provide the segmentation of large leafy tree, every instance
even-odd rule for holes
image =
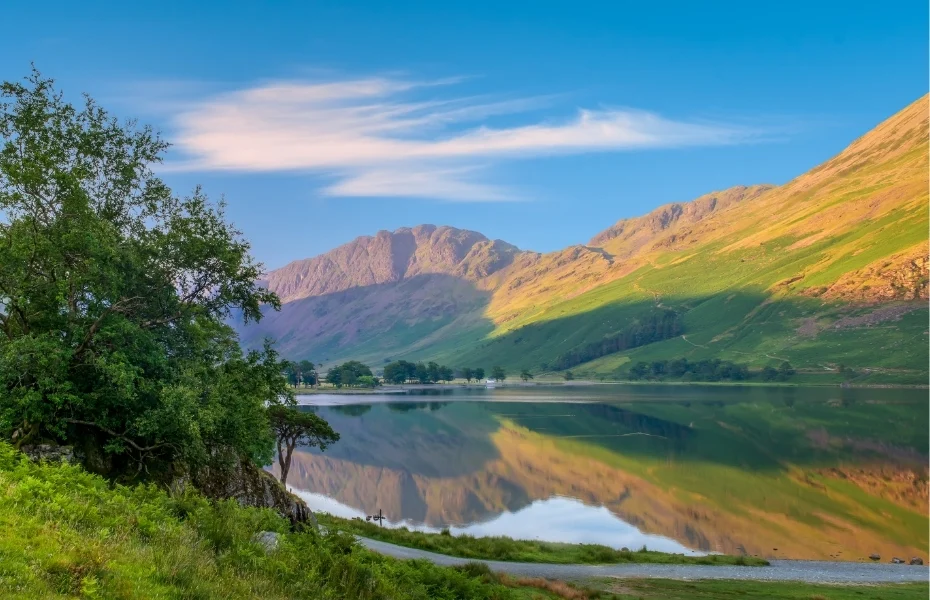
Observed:
[[[245,455],[263,463],[271,460],[273,444],[264,405],[290,399],[280,360],[270,347],[243,355],[227,318],[260,319],[262,305],[280,306],[276,295],[255,285],[263,267],[251,258],[248,244],[224,216],[222,204],[212,204],[199,189],[179,199],[151,170],[168,147],[152,129],[117,121],[88,97],[79,108],[67,103],[49,80],[34,72],[22,82],[5,82],[0,90],[0,431],[21,445],[43,440],[83,443],[98,450],[108,468],[131,474],[145,473],[156,466],[162,469],[190,468],[219,458]]]

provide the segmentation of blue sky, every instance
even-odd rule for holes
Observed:
[[[366,2],[220,3],[15,2],[4,7],[6,26],[0,44],[2,79],[25,76],[32,61],[69,95],[87,91],[115,113],[154,124],[175,144],[162,173],[179,194],[201,182],[212,197],[226,196],[229,214],[252,242],[255,254],[271,268],[325,251],[357,236],[426,222],[478,230],[528,249],[548,251],[583,242],[618,219],[738,184],[783,183],[833,155],[868,129],[928,91],[927,2],[603,2],[397,2]]]

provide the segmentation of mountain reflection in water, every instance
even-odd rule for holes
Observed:
[[[553,542],[576,543],[593,543],[635,549],[646,547],[652,550],[688,554],[703,554],[686,547],[674,540],[662,536],[646,534],[615,516],[606,507],[591,507],[571,498],[553,497],[546,500],[537,500],[515,512],[505,512],[488,521],[447,527],[452,535],[470,535],[475,537],[496,536],[506,536],[515,539],[537,539]],[[327,496],[294,490],[315,511],[320,511],[344,518],[365,518],[366,513],[343,504]],[[409,521],[392,522],[385,518],[384,527],[401,527],[429,533],[438,533],[443,529]]]
[[[682,551],[687,549],[781,557],[860,559],[871,553],[925,555],[927,544],[927,403],[925,390],[869,390],[594,386],[587,388],[456,390],[435,395],[385,396],[313,396],[314,407],[341,435],[341,440],[324,452],[296,451],[288,483],[296,490],[310,493],[311,506],[323,510],[321,496],[333,500],[331,513],[346,509],[360,515],[383,511],[391,522],[433,530],[445,527],[475,535],[499,535]]]

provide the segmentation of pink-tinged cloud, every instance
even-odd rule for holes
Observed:
[[[536,156],[745,143],[757,139],[761,131],[728,124],[674,121],[649,112],[629,110],[580,110],[571,118],[494,129],[481,123],[491,117],[505,115],[517,116],[543,104],[542,99],[534,98],[494,102],[472,97],[412,101],[409,96],[431,86],[451,84],[454,80],[423,84],[384,78],[372,78],[321,83],[281,82],[206,98],[183,109],[175,118],[177,148],[188,158],[170,167],[183,170],[308,171],[333,175],[337,181],[323,191],[332,196],[409,196],[461,201],[498,201],[516,198],[513,192],[476,179],[475,164]]]

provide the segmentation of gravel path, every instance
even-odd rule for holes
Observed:
[[[605,565],[569,565],[526,563],[463,559],[395,545],[366,538],[358,538],[366,547],[374,551],[401,559],[427,559],[437,564],[449,566],[481,561],[494,570],[518,576],[539,577],[566,580],[615,577],[626,578],[705,579],[719,579],[773,581],[800,581],[812,583],[898,583],[929,580],[930,570],[926,567],[880,563],[831,562],[819,561],[775,560],[767,567],[710,566],[694,565],[640,564]]]

